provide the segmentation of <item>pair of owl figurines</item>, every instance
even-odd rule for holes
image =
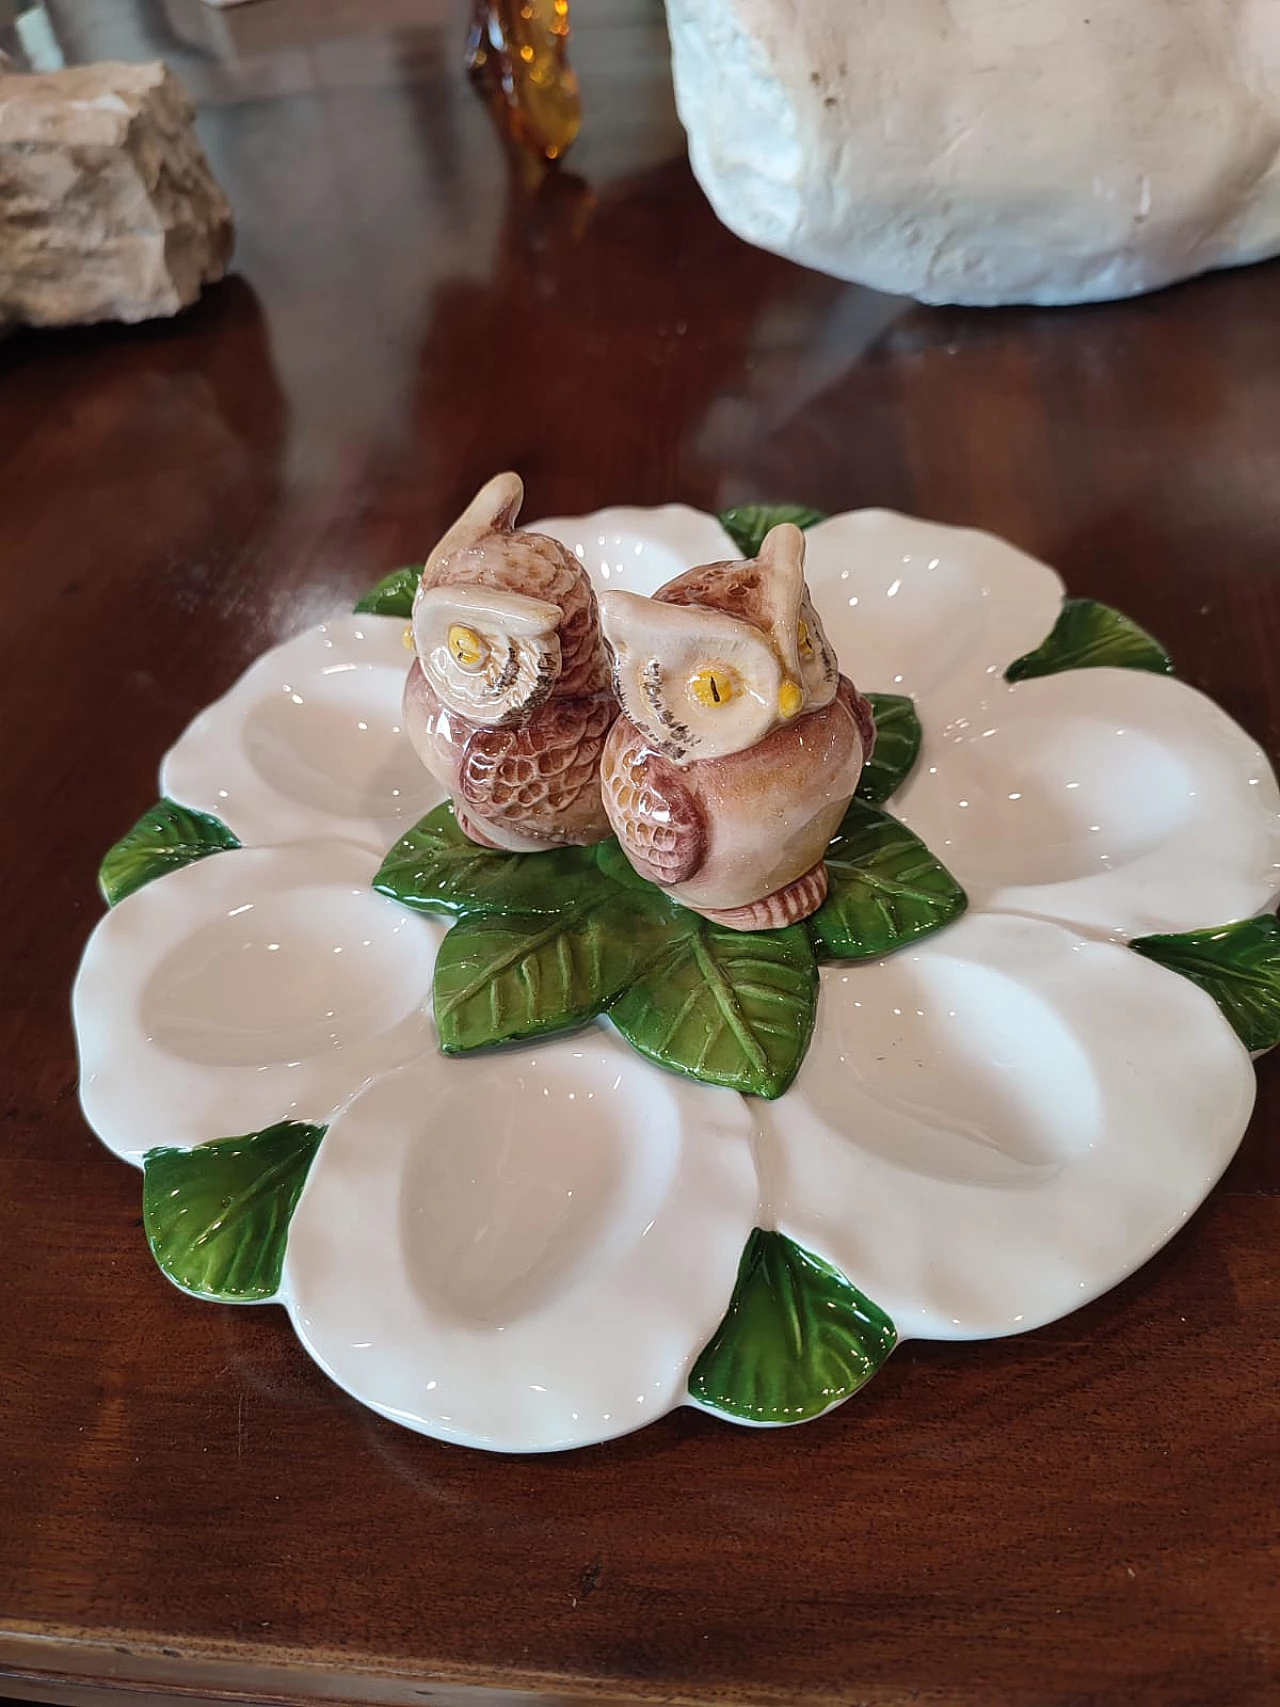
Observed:
[[[405,727],[421,760],[452,797],[459,827],[480,846],[523,852],[599,842],[614,833],[635,871],[705,918],[740,931],[779,928],[810,915],[827,895],[824,853],[851,799],[876,737],[870,706],[840,670],[804,584],[804,535],[788,523],[772,529],[755,559],[692,567],[648,598],[623,590],[596,592],[576,556],[552,537],[515,529],[524,487],[510,472],[490,480],[435,549],[424,568],[412,613],[413,661],[405,688]]]

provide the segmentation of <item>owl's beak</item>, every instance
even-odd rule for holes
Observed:
[[[801,687],[794,681],[788,679],[783,681],[778,696],[778,709],[781,716],[787,720],[793,719],[802,708],[804,696]]]

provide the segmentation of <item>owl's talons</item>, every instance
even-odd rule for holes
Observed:
[[[828,890],[828,879],[825,864],[820,862],[791,883],[752,903],[729,909],[693,908],[711,922],[737,931],[758,931],[779,929],[808,917],[822,905]]]

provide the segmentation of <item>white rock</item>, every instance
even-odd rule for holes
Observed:
[[[203,285],[223,276],[234,242],[230,208],[208,165],[193,128],[194,109],[177,77],[159,62],[142,65],[103,63],[38,75],[0,74],[0,320],[45,325],[113,319],[129,322],[173,314],[196,299]]]
[[[1211,268],[1257,260],[1280,251],[1280,0],[667,0],[677,97],[694,171],[721,219],[749,241],[839,277],[934,303],[1066,303],[1132,295]]]

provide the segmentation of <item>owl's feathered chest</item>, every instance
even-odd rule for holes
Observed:
[[[775,731],[750,749],[681,766],[655,751],[649,737],[624,714],[619,716],[603,748],[601,794],[615,832],[637,869],[690,905],[739,906],[797,879],[818,863],[855,787],[871,743],[862,732],[870,728],[869,707],[844,677],[832,703]]]
[[[554,696],[515,725],[493,727],[477,724],[443,705],[419,665],[410,670],[405,693],[406,728],[421,758],[466,815],[468,832],[499,847],[573,845],[597,840],[609,832],[600,799],[599,776],[602,748],[618,711],[611,694],[573,697]]]

